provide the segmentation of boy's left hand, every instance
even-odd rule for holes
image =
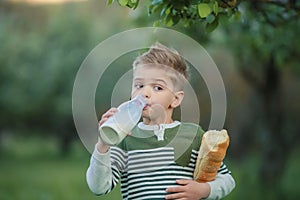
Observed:
[[[208,197],[210,192],[210,185],[207,183],[200,183],[193,180],[189,180],[183,179],[182,180],[178,180],[175,182],[181,186],[179,186],[167,188],[166,192],[170,193],[174,193],[172,194],[166,195],[165,199],[184,200],[197,200]]]

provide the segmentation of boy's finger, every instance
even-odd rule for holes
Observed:
[[[110,110],[110,111],[115,113],[116,112],[119,110],[115,107],[112,107]]]
[[[192,180],[184,179],[178,179],[180,180],[176,180],[176,183],[181,185],[185,185],[189,184]]]
[[[117,112],[119,110],[116,108],[112,107],[112,108],[108,110],[105,114],[113,114]]]
[[[183,197],[185,195],[182,193],[177,193],[173,194],[170,194],[165,196],[165,199],[179,199]]]
[[[101,126],[104,122],[108,120],[108,118],[114,115],[118,110],[117,108],[113,107],[110,109],[105,113],[101,116],[101,119],[98,123],[99,126]]]
[[[98,122],[98,126],[100,126],[109,118],[103,118]]]
[[[176,187],[171,187],[166,189],[166,192],[171,193],[176,193],[185,191],[183,187],[184,186],[178,186]]]
[[[115,114],[118,110],[117,108],[112,108],[110,109],[105,113],[102,115],[102,118],[108,118]]]

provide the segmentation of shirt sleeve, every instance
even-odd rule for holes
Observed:
[[[102,153],[98,152],[96,146],[90,160],[90,164],[87,170],[86,176],[86,180],[89,187],[91,191],[97,195],[105,194],[105,193],[109,192],[112,186],[112,173],[110,157],[110,150],[106,153]]]
[[[231,173],[228,169],[224,163],[222,163],[215,180],[207,183],[210,185],[211,190],[210,195],[205,199],[208,200],[217,200],[222,198],[228,195],[235,187],[235,182],[232,176],[231,177]]]

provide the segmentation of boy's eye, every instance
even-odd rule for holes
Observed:
[[[155,85],[157,86],[154,86],[154,90],[156,91],[160,91],[164,89],[163,88],[162,86]]]
[[[143,86],[142,84],[141,84],[135,84],[135,88],[139,89],[144,87]]]

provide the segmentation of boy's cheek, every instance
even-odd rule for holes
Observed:
[[[148,110],[148,113],[151,118],[158,118],[158,117],[162,119],[165,119],[167,115],[166,109],[161,105],[159,104],[154,104],[156,105],[152,105]]]

